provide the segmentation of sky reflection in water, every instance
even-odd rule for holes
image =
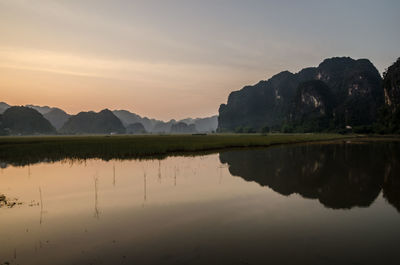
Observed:
[[[163,160],[91,160],[80,162],[65,161],[52,163],[42,163],[21,167],[8,166],[0,171],[0,192],[10,198],[17,197],[24,205],[0,209],[0,263],[23,264],[133,264],[264,264],[268,262],[272,264],[347,264],[351,263],[372,264],[395,264],[400,257],[396,248],[400,238],[400,187],[399,144],[346,144],[285,146],[264,149],[232,151],[198,157],[169,157]],[[40,200],[41,190],[43,205],[36,205]]]

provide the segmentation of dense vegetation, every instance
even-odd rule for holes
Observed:
[[[342,139],[346,137],[340,135],[326,134],[302,134],[284,135],[280,134],[276,135],[245,134],[221,134],[219,135],[171,135],[113,136],[57,136],[35,137],[0,137],[0,161],[20,165],[44,161],[55,161],[66,158],[78,159],[97,158],[107,159],[116,158],[139,158],[147,156],[162,156],[173,153],[181,153],[216,150],[226,148],[262,147],[279,144],[295,143],[328,140]]]

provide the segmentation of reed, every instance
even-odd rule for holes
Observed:
[[[68,136],[36,136],[0,137],[0,162],[9,163],[15,165],[24,165],[44,161],[58,161],[66,158],[73,159],[79,159],[100,158],[105,160],[114,159],[157,157],[161,157],[173,154],[190,154],[194,152],[205,152],[219,150],[229,148],[240,148],[263,147],[280,144],[301,143],[308,142],[344,139],[356,136],[347,136],[335,134],[271,134],[267,135],[255,134],[215,134],[211,135],[143,135],[139,136],[125,135],[108,136],[102,135]]]

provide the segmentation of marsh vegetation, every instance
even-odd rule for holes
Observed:
[[[127,158],[162,157],[171,154],[187,154],[195,152],[203,152],[214,151],[229,148],[240,148],[263,147],[280,144],[301,143],[305,142],[322,141],[353,138],[357,136],[347,136],[335,134],[270,134],[266,135],[258,134],[218,134],[214,135],[141,135],[134,136],[130,135],[114,136],[103,135],[71,136],[41,136],[19,137],[0,137],[0,162],[21,165],[43,161],[56,161],[67,158],[74,159],[80,159],[99,158],[107,160],[114,158],[118,158],[122,159]]]

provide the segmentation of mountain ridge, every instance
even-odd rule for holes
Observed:
[[[240,130],[245,129],[255,131],[260,131],[264,128],[271,128],[275,130],[283,130],[305,132],[312,131],[323,131],[343,129],[347,126],[357,126],[370,125],[376,120],[379,108],[384,104],[383,91],[381,87],[382,78],[373,64],[367,59],[360,59],[356,60],[349,57],[332,57],[324,60],[316,67],[307,67],[294,74],[288,71],[283,71],[273,76],[269,79],[260,81],[252,86],[246,86],[239,90],[232,92],[228,97],[227,104],[221,104],[219,109],[218,128],[219,132]],[[329,121],[324,127],[302,128],[301,121],[292,119],[291,113],[297,108],[294,101],[303,82],[318,80],[326,84],[335,103],[331,114],[325,113]],[[309,91],[319,91],[315,88]],[[316,82],[312,83],[318,86]]]
[[[86,112],[81,112],[77,114],[70,117],[66,122],[60,129],[60,133],[67,134],[106,134],[121,133],[125,133],[126,130],[121,121],[108,109],[105,109],[97,113],[92,111]]]
[[[49,121],[45,119],[41,113],[34,109],[22,106],[13,106],[8,108],[1,114],[0,125],[0,134],[5,135],[9,134],[18,135],[24,135],[47,134],[55,134],[56,131]]]
[[[136,128],[129,128],[134,131],[138,130],[144,133],[170,133],[172,125],[182,121],[188,125],[195,124],[197,131],[206,133],[216,131],[217,127],[217,116],[215,115],[210,117],[200,118],[188,118],[180,120],[170,119],[172,120],[166,122],[161,120],[158,120],[153,118],[143,117],[135,113],[125,110],[120,109],[111,111],[122,123],[125,128],[127,128],[132,124],[138,123],[143,124],[144,130],[136,126]],[[30,104],[25,105],[25,107],[33,109],[39,112],[46,119],[47,119],[58,132],[68,120],[69,118],[79,114],[72,115],[57,107],[42,106]],[[0,114],[12,106],[4,102],[0,102]]]

